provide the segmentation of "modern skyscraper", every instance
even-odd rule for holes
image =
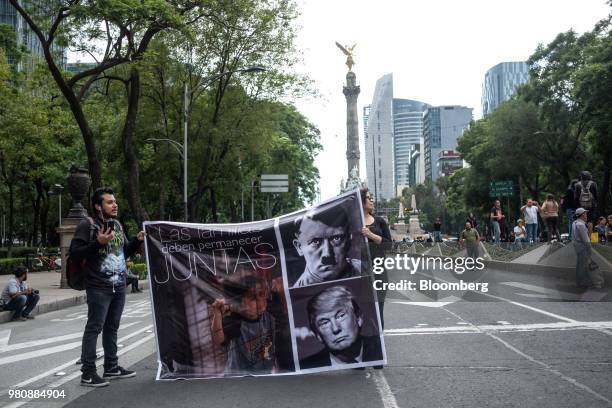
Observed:
[[[410,159],[411,151],[413,146],[418,146],[422,138],[422,133],[423,113],[430,106],[422,102],[406,99],[393,99],[394,159],[394,163],[396,195],[400,195],[403,188],[410,187]]]
[[[365,135],[366,166],[368,187],[374,194],[376,200],[395,198],[393,139],[393,111],[392,107],[393,93],[393,79],[392,74],[387,74],[379,79],[376,84],[374,95],[369,112],[367,131]]]
[[[38,38],[35,34],[29,27],[27,23],[9,2],[8,0],[0,0],[0,24],[7,24],[12,26],[15,31],[17,46],[24,44],[29,52],[29,53],[19,64],[17,68],[20,71],[31,72],[40,59],[44,56],[41,44]],[[67,50],[65,47],[53,46],[52,50],[58,57],[57,61],[59,66],[65,70],[67,63]],[[9,61],[13,65],[16,61]]]
[[[438,107],[431,107],[425,112],[423,125],[425,177],[434,181],[439,177],[438,164],[441,152],[445,150],[456,150],[458,137],[460,137],[469,124],[472,119],[472,109],[460,106],[440,106]]]
[[[482,90],[482,106],[483,116],[486,116],[496,109],[498,105],[507,100],[515,93],[518,86],[528,81],[529,75],[527,63],[522,61],[516,62],[503,62],[494,66],[486,72]]]
[[[391,199],[400,194],[402,189],[410,185],[410,158],[412,147],[422,142],[422,119],[423,113],[429,105],[419,101],[393,98],[393,74],[387,74],[377,81],[372,104],[364,107],[364,126],[366,161],[367,177],[369,187],[377,198]]]

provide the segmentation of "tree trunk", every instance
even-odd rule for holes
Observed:
[[[134,138],[141,86],[139,73],[136,68],[132,68],[130,76],[128,91],[128,108],[122,132],[122,140],[127,172],[127,198],[130,209],[139,226],[149,218],[141,203],[140,194],[139,171],[139,165],[134,148]]]
[[[11,183],[7,183],[9,190],[9,225],[7,237],[8,239],[8,252],[7,257],[10,258],[12,257],[13,238],[14,234],[14,185]]]
[[[34,180],[34,184],[36,189],[36,195],[33,201],[33,208],[32,241],[32,246],[37,246],[41,242],[38,240],[39,230],[43,230],[40,223],[41,205],[42,206],[44,191],[43,193],[42,179],[38,179]]]

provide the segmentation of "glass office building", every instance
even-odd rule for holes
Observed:
[[[486,72],[482,90],[482,100],[481,100],[483,116],[486,116],[495,110],[499,104],[507,100],[515,93],[518,86],[528,81],[529,75],[527,63],[522,61],[516,62],[504,62],[496,65]]]
[[[17,66],[18,70],[24,72],[31,72],[34,68],[36,64],[40,62],[44,55],[40,41],[33,31],[29,27],[23,18],[18,13],[8,0],[0,0],[0,24],[7,24],[13,27],[15,32],[17,45],[24,44],[29,52]],[[56,62],[60,68],[65,69],[67,64],[67,48],[54,45],[51,50],[56,56]],[[21,4],[27,6],[27,2],[22,1]],[[16,62],[8,60],[11,65]]]
[[[438,162],[441,152],[445,150],[456,150],[457,144],[457,140],[469,125],[472,119],[472,109],[461,106],[441,106],[437,107],[431,107],[425,112],[423,121],[424,155],[425,177],[434,181],[439,177]]]

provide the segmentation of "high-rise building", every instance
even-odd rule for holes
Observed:
[[[410,157],[413,146],[418,146],[422,138],[422,134],[423,112],[430,106],[422,102],[406,99],[393,99],[394,162],[396,194],[401,196],[401,191],[405,188],[411,186],[410,181]]]
[[[503,62],[494,66],[486,72],[484,82],[482,88],[482,106],[483,116],[486,116],[495,110],[499,104],[507,100],[515,93],[518,86],[528,81],[529,75],[527,63],[522,61],[516,62]]]
[[[423,154],[425,170],[425,177],[434,181],[439,177],[438,164],[440,157],[440,153],[445,150],[450,150],[455,151],[457,146],[457,140],[468,126],[472,119],[472,109],[460,106],[440,106],[428,108],[424,115],[423,124],[424,150]]]
[[[439,153],[438,158],[437,167],[438,177],[442,177],[449,176],[454,172],[459,169],[463,168],[463,161],[461,158],[459,153],[453,150],[443,150]]]
[[[369,111],[367,131],[365,135],[366,166],[368,187],[373,193],[376,200],[395,198],[393,139],[393,79],[392,74],[388,74],[377,80],[373,99]]]
[[[17,46],[25,45],[29,53],[19,64],[16,68],[20,71],[31,72],[37,63],[42,59],[44,55],[41,43],[35,33],[31,30],[26,22],[10,3],[8,0],[0,0],[0,24],[7,24],[13,27],[15,31]],[[54,45],[51,50],[56,56],[56,61],[59,67],[65,70],[67,62],[67,48]],[[10,64],[14,64],[16,61],[9,61]]]
[[[419,101],[393,98],[393,74],[388,74],[378,79],[372,103],[364,108],[364,126],[366,161],[367,177],[369,187],[377,198],[391,199],[400,194],[403,188],[410,186],[410,160],[412,147],[422,142],[422,123],[423,113],[429,105]]]

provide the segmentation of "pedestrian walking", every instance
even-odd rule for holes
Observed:
[[[522,208],[521,206],[521,211],[524,215],[525,222],[526,226],[527,236],[527,241],[531,244],[538,242],[538,214],[540,210],[539,203],[531,198],[529,198],[526,203]]]
[[[144,231],[140,231],[134,239],[128,241],[121,225],[117,220],[118,206],[113,190],[109,187],[103,187],[94,191],[92,198],[92,207],[95,211],[93,223],[86,219],[78,225],[70,248],[70,257],[76,261],[85,261],[82,273],[86,275],[86,288],[88,311],[88,317],[83,336],[81,356],[81,386],[100,387],[109,385],[108,380],[135,376],[136,372],[125,369],[118,364],[117,349],[117,334],[125,302],[126,280],[126,260],[138,250],[144,238]],[[96,343],[101,331],[104,351],[104,370],[102,379],[96,372]]]
[[[553,241],[553,239],[558,239],[558,218],[559,204],[554,200],[554,196],[552,194],[548,194],[544,202],[541,207],[541,213],[546,225],[547,231],[547,240],[549,243]]]
[[[504,226],[503,222],[505,218],[505,215],[502,208],[501,209],[501,204],[500,200],[496,200],[492,209],[491,208],[490,217],[491,223],[494,236],[494,243],[498,245],[501,243],[501,232]]]
[[[575,211],[577,207],[575,199],[575,186],[578,182],[578,179],[573,179],[570,183],[567,188],[564,196],[561,200],[561,206],[567,217],[567,220],[569,240],[571,241],[572,237],[572,225],[574,218]]]
[[[441,219],[437,217],[434,223],[434,242],[442,242],[441,230],[442,224]]]
[[[592,286],[597,287],[603,286],[603,282],[593,282],[590,276],[591,260],[591,253],[592,249],[587,227],[588,211],[583,208],[578,208],[576,211],[576,219],[573,224],[573,244],[577,256],[576,271],[576,286],[581,289],[586,289]]]
[[[470,222],[466,222],[465,227],[460,236],[460,243],[465,245],[468,258],[476,259],[479,254],[479,247],[480,237],[478,232],[474,227],[473,229]]]

